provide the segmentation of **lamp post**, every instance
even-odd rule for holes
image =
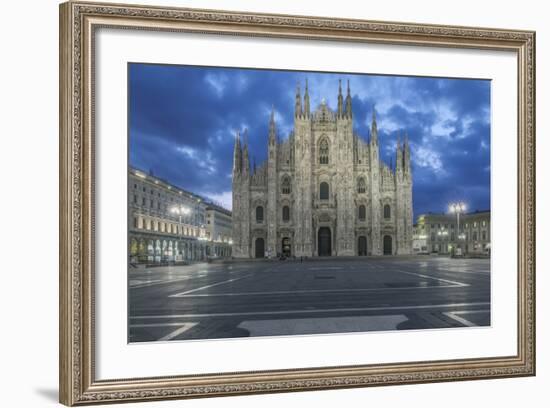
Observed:
[[[190,213],[190,209],[182,205],[176,205],[170,208],[170,212],[173,214],[178,215],[178,220],[179,231],[178,235],[180,243],[181,251],[183,250],[182,245],[183,227],[182,220],[182,216],[186,215]]]
[[[460,232],[460,214],[464,214],[466,210],[466,204],[463,202],[454,202],[456,203],[451,203],[449,206],[449,212],[456,214],[457,232],[457,236],[459,243],[458,245],[461,250],[460,241],[464,236],[464,234]]]

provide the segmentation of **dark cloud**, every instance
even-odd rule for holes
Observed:
[[[350,80],[354,115],[354,130],[367,141],[373,108],[376,104],[382,159],[388,163],[394,159],[397,136],[407,132],[411,144],[414,179],[413,196],[415,217],[421,213],[445,211],[450,201],[465,200],[472,210],[490,208],[490,82],[485,80],[452,79],[341,74],[139,64],[129,64],[129,96],[130,164],[147,171],[151,170],[157,175],[188,190],[216,198],[230,197],[233,140],[235,131],[248,128],[251,157],[259,163],[265,160],[269,115],[273,105],[276,113],[279,136],[286,139],[293,123],[294,95],[297,82],[303,84],[308,78],[313,110],[324,97],[331,108],[335,107],[339,78],[343,80],[343,92],[347,92],[345,80]]]

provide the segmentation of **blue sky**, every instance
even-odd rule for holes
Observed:
[[[344,84],[350,80],[355,130],[363,139],[368,140],[373,106],[376,106],[381,158],[388,163],[394,158],[397,133],[408,132],[411,148],[414,216],[429,212],[445,212],[450,202],[461,200],[466,202],[469,210],[490,209],[490,80],[433,78],[336,73],[326,73],[140,64],[129,64],[129,151],[130,165],[148,171],[176,185],[219,202],[230,208],[232,155],[235,131],[248,128],[251,158],[260,163],[266,159],[269,116],[273,105],[279,137],[284,140],[292,129],[296,83],[308,80],[312,111],[324,99],[333,110],[337,104],[338,78]]]

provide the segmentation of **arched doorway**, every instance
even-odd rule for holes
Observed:
[[[147,261],[147,247],[146,243],[144,239],[141,239],[139,242],[138,255],[138,260],[139,262],[143,262]]]
[[[160,240],[156,240],[155,245],[155,256],[154,261],[158,263],[161,261],[161,242]]]
[[[155,249],[155,245],[153,240],[149,240],[147,246],[147,251],[148,255],[147,256],[147,260],[148,262],[152,262],[154,261]]]
[[[331,256],[331,233],[330,228],[326,227],[320,227],[318,233],[318,256]]]
[[[367,254],[367,241],[365,236],[360,236],[358,239],[358,255],[361,256],[366,256]]]
[[[263,238],[257,238],[255,242],[255,258],[263,258],[265,253],[265,243]]]
[[[290,257],[291,255],[291,245],[290,238],[288,237],[286,237],[282,239],[282,256],[286,257]]]
[[[392,237],[388,235],[385,235],[383,239],[383,251],[384,255],[391,255],[392,253]]]
[[[130,255],[133,257],[137,256],[138,252],[138,242],[136,239],[132,238],[131,240],[130,249]]]

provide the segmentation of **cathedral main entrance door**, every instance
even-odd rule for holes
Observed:
[[[365,236],[360,236],[358,239],[358,255],[361,256],[366,256],[367,254],[367,241]]]
[[[392,237],[388,235],[385,235],[383,239],[383,251],[384,255],[391,255],[392,253]]]
[[[331,256],[331,233],[330,228],[326,227],[320,227],[318,233],[318,256]]]
[[[290,238],[286,237],[282,239],[282,256],[286,257],[290,257],[291,255],[291,247]]]
[[[265,243],[263,238],[257,238],[255,242],[255,258],[264,258],[265,254]]]

